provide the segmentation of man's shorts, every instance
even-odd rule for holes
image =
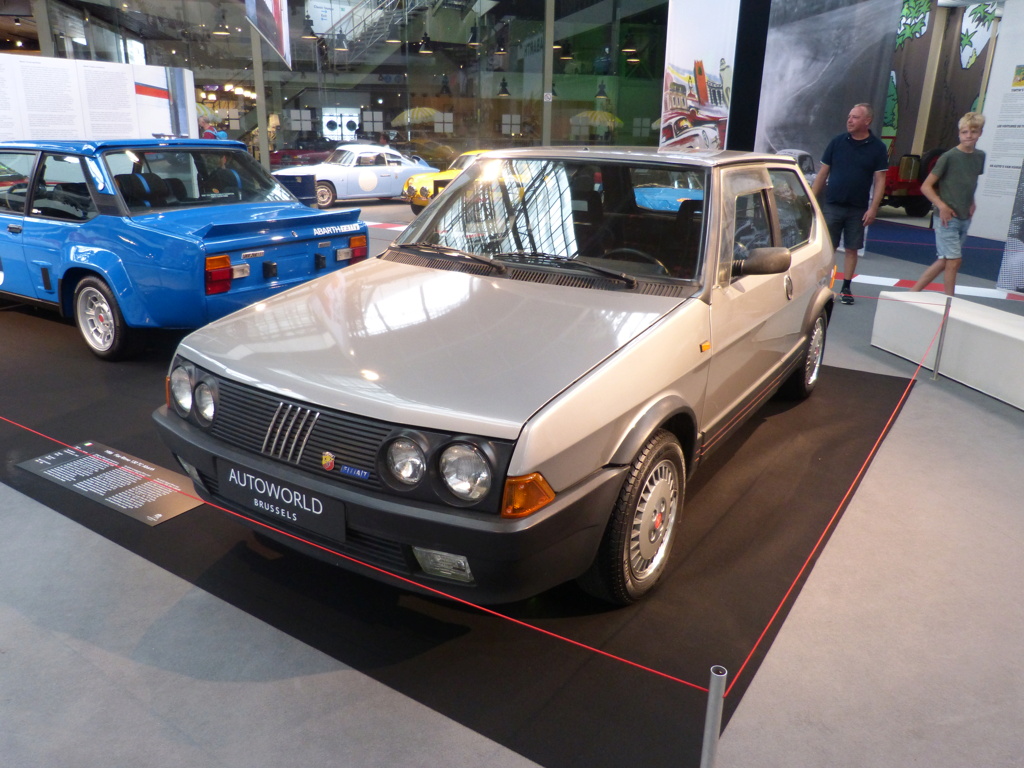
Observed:
[[[933,226],[935,233],[937,251],[939,259],[945,259],[954,260],[962,258],[962,246],[966,240],[971,219],[961,219],[952,217],[947,225],[943,225],[939,215],[933,215]]]
[[[823,211],[834,250],[837,247],[842,237],[845,249],[858,250],[864,247],[864,232],[863,217],[868,209],[831,204],[826,202]]]

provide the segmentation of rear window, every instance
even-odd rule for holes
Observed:
[[[160,209],[186,207],[201,207],[244,202],[293,201],[294,197],[259,165],[248,153],[241,149],[177,150],[161,148],[156,150],[131,149],[106,152],[104,159],[121,196],[130,212],[137,213]]]

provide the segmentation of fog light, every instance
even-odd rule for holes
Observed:
[[[195,485],[202,487],[202,483],[198,472],[196,468],[180,456],[175,455],[175,456],[182,468]]]
[[[467,583],[474,581],[467,558],[463,556],[432,550],[413,547],[414,554],[419,564],[425,573],[431,575]]]

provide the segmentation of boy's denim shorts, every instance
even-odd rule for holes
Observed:
[[[955,217],[951,218],[948,224],[944,225],[938,215],[933,215],[933,220],[938,258],[953,260],[962,258],[962,247],[966,239],[971,219],[960,219]]]

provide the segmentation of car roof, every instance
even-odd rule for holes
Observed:
[[[795,160],[790,156],[732,150],[703,150],[663,149],[656,147],[602,147],[580,146],[576,147],[536,147],[491,151],[492,156],[583,161],[607,161],[629,163],[678,163],[708,167],[767,162],[778,162],[795,165]]]
[[[0,142],[0,149],[17,149],[37,151],[45,151],[89,155],[112,149],[132,148],[139,149],[158,149],[162,148],[191,149],[244,149],[245,145],[241,142],[212,139],[114,139],[110,140],[53,140]]]
[[[400,153],[392,147],[376,144],[355,142],[337,145],[334,150],[346,150],[356,152],[360,151],[381,152]]]

